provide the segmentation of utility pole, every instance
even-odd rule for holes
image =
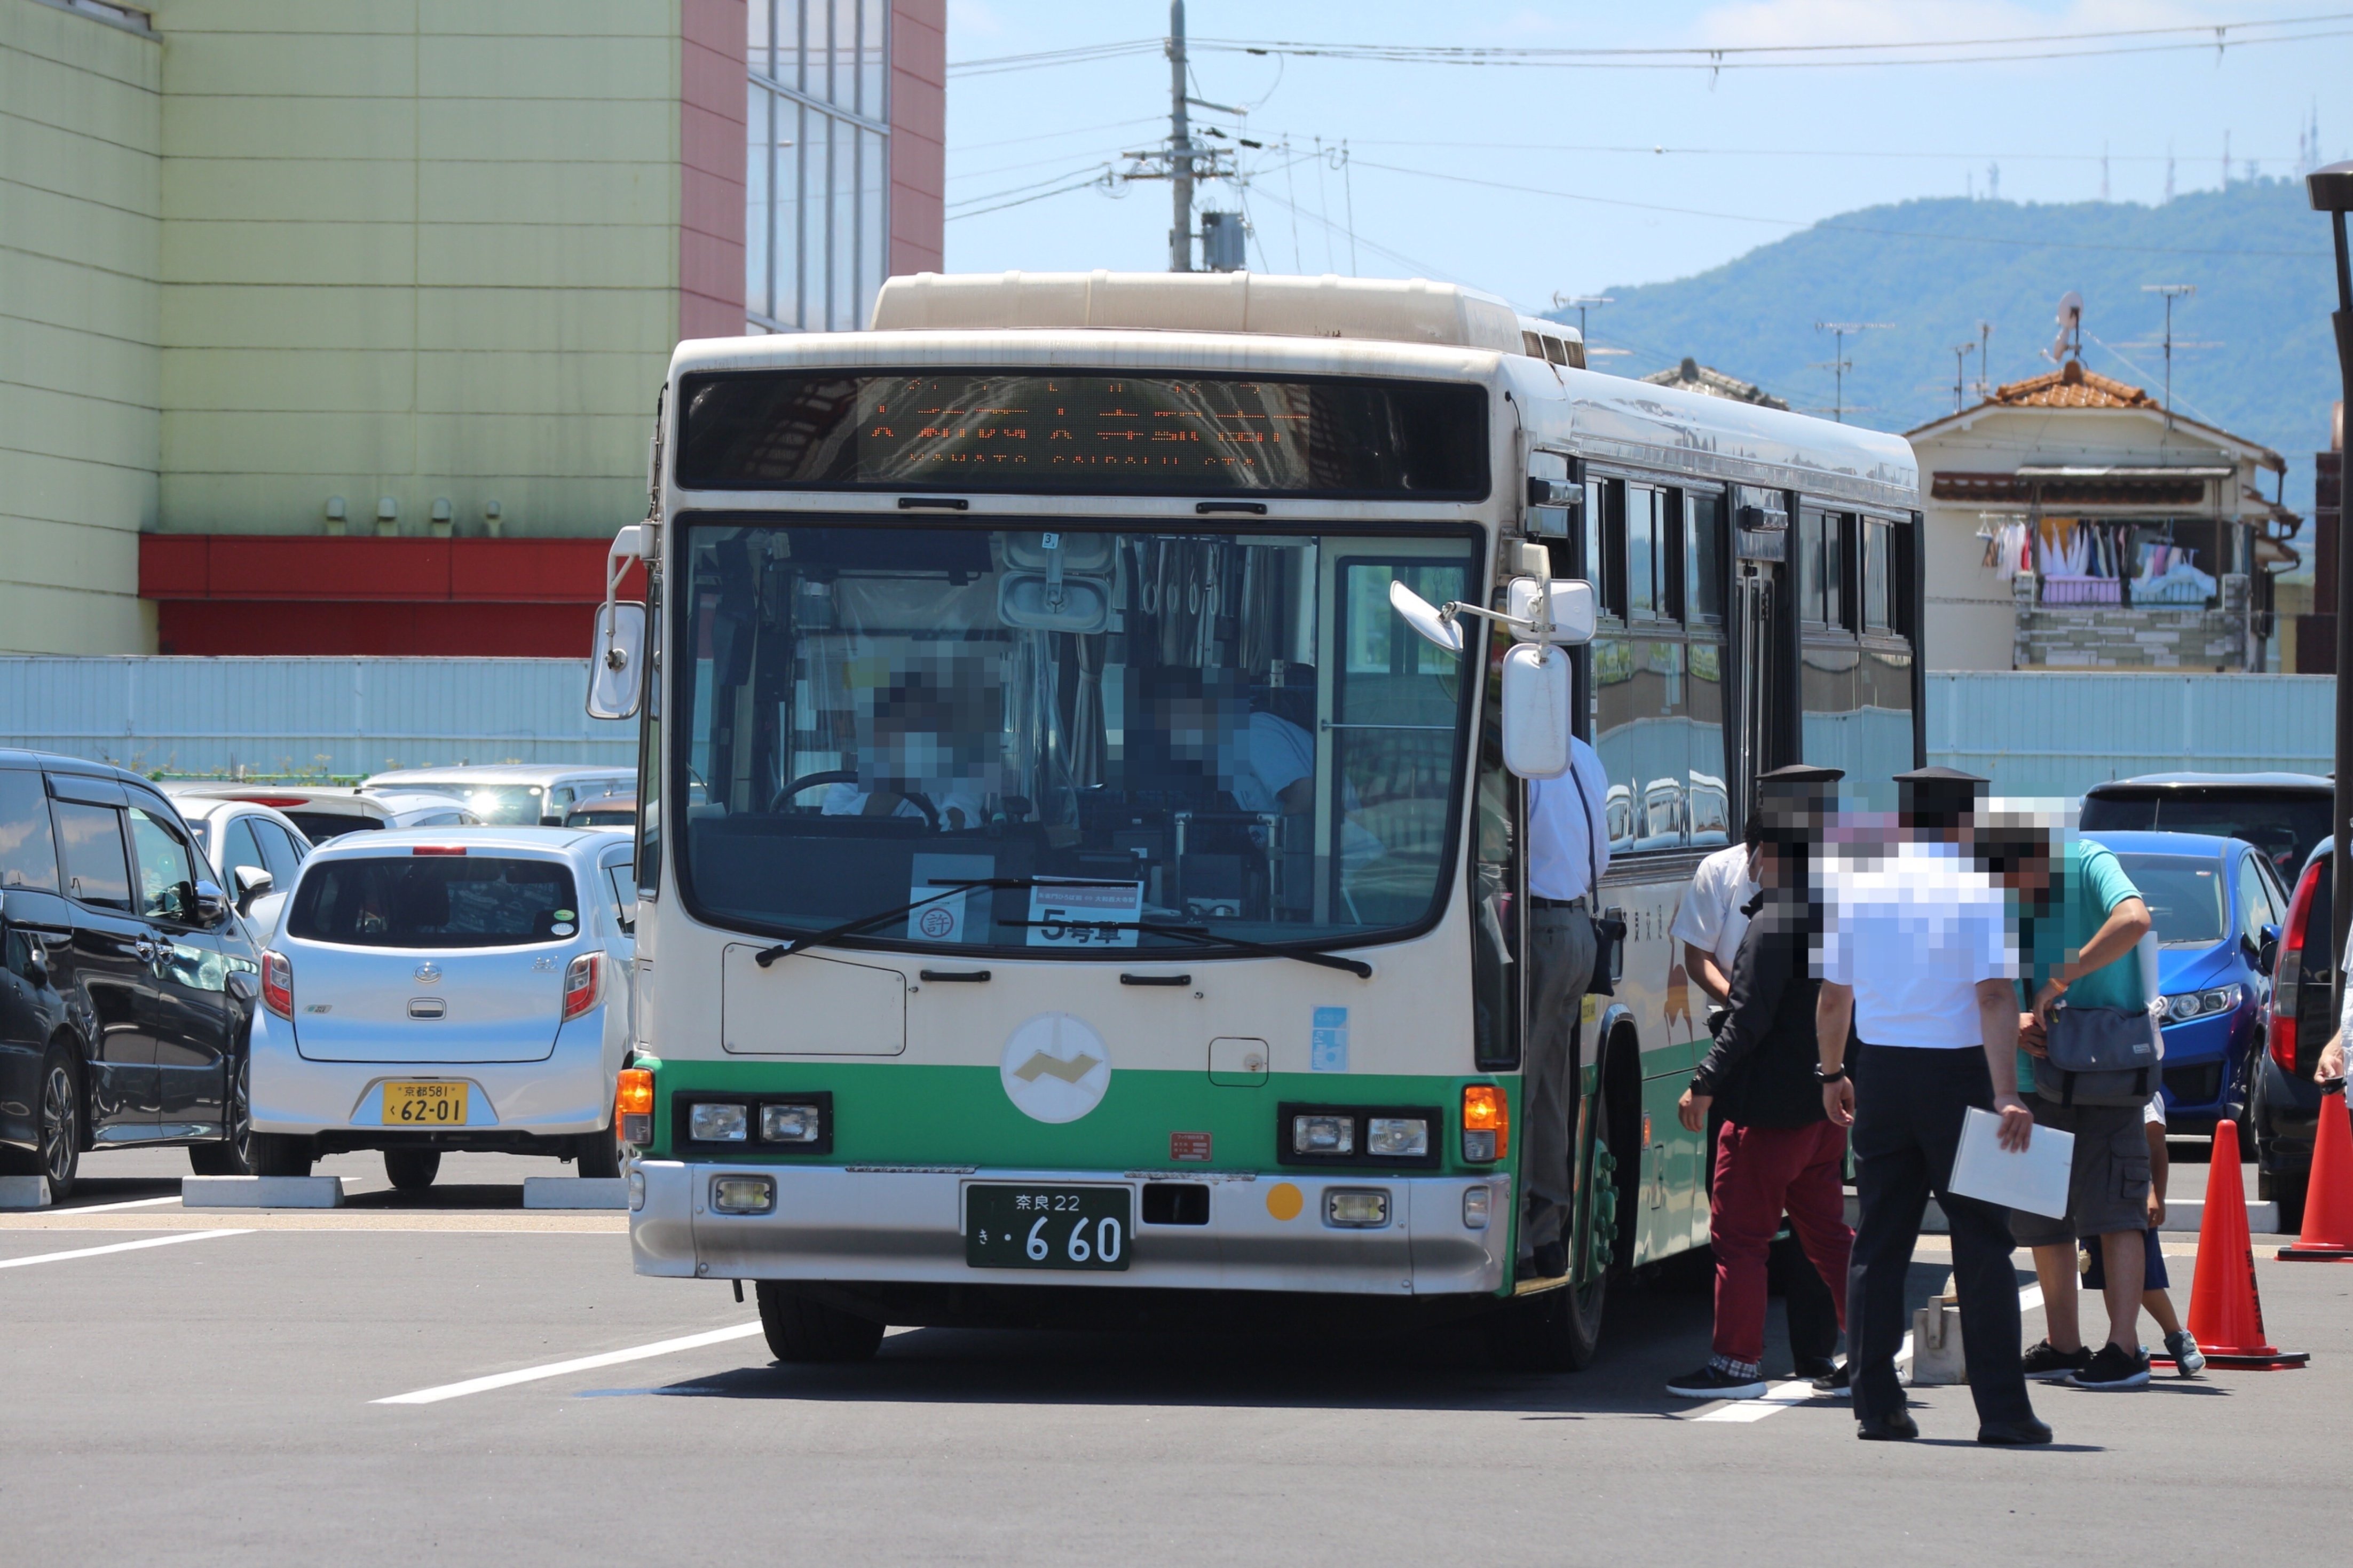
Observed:
[[[1573,306],[1577,310],[1580,340],[1585,339],[1588,307],[1606,305],[1616,302],[1614,297],[1603,296],[1567,296],[1556,291],[1552,295],[1552,303],[1556,310]]]
[[[1171,0],[1167,51],[1171,65],[1171,133],[1170,163],[1173,195],[1173,218],[1170,235],[1170,270],[1182,273],[1191,271],[1191,216],[1193,201],[1193,153],[1188,128],[1185,0]]]
[[[1844,370],[1852,366],[1843,354],[1843,339],[1848,334],[1859,334],[1869,330],[1886,330],[1894,323],[1875,322],[1835,322],[1817,321],[1814,328],[1819,331],[1831,331],[1834,337],[1834,360],[1817,368],[1832,368],[1834,372],[1834,419],[1842,423],[1843,414],[1842,381]]]
[[[2340,889],[2353,885],[2353,682],[2344,673],[2353,670],[2353,550],[2348,550],[2341,521],[2337,550],[2335,754],[2333,823],[2332,886]],[[2349,259],[2346,214],[2353,207],[2353,163],[2337,163],[2312,171],[2306,178],[2312,208],[2330,214],[2334,242],[2337,308],[2332,320],[2345,405],[2353,409],[2353,259]],[[2333,901],[2330,955],[2343,952],[2349,920],[2353,920],[2353,897],[2338,896]],[[2329,1005],[2341,1016],[2346,981],[2333,963],[2328,971],[2334,987]]]
[[[2174,415],[2170,391],[2171,360],[2174,345],[2171,325],[2171,316],[2175,300],[2195,293],[2195,286],[2185,284],[2155,284],[2142,286],[2142,292],[2158,292],[2164,298],[2165,309],[2164,361],[2164,403],[2167,428],[2169,433],[2174,427]]]
[[[1978,346],[1976,342],[1965,342],[1952,347],[1956,356],[1955,408],[1957,414],[1962,411],[1964,400],[1964,362],[1967,355],[1978,350]]]

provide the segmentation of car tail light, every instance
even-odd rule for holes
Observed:
[[[615,1112],[623,1142],[642,1148],[651,1145],[654,1100],[653,1074],[648,1068],[626,1068],[617,1075]]]
[[[601,953],[585,953],[574,959],[567,969],[564,992],[562,1018],[567,1021],[589,1010],[596,1003],[601,975]]]
[[[1492,1085],[1475,1084],[1465,1086],[1462,1096],[1462,1156],[1466,1163],[1487,1163],[1505,1158],[1509,1150],[1509,1104],[1501,1087]]]
[[[261,956],[261,990],[264,1005],[270,1013],[290,1022],[293,1016],[292,975],[290,962],[283,955],[274,951],[267,951]]]
[[[2307,926],[2324,862],[2317,860],[2306,868],[2294,892],[2274,963],[2268,1049],[2275,1064],[2292,1076],[2296,1070],[2298,1007]]]
[[[463,857],[469,852],[464,846],[420,846],[412,847],[412,855],[421,857]]]
[[[235,797],[249,804],[255,804],[277,809],[302,806],[309,804],[308,797],[285,795],[248,795]]]

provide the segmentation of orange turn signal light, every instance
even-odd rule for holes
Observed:
[[[1473,1083],[1463,1088],[1461,1120],[1465,1161],[1487,1163],[1504,1158],[1509,1150],[1509,1103],[1501,1086]]]
[[[616,1109],[617,1116],[650,1115],[654,1108],[653,1073],[649,1069],[629,1068],[621,1070],[617,1077]]]

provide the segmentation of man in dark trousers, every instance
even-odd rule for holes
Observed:
[[[1908,1318],[1906,1277],[1927,1196],[1933,1190],[1948,1218],[1965,1349],[1981,1444],[2047,1444],[2052,1430],[2032,1415],[2019,1355],[2021,1313],[2007,1209],[1952,1193],[1948,1184],[1967,1110],[1974,1106],[2000,1115],[1999,1142],[2012,1151],[2027,1148],[2034,1124],[2016,1086],[2018,961],[2002,890],[1978,871],[1968,850],[1972,821],[1985,780],[1934,767],[1897,776],[1905,840],[1881,860],[1854,864],[1824,879],[1828,904],[1816,1024],[1823,1104],[1832,1121],[1852,1127],[1862,1219],[1852,1252],[1848,1319],[1857,1435],[1869,1441],[1917,1437],[1893,1362]],[[1847,1048],[1851,1035],[1859,1042],[1851,1069]]]
[[[1810,890],[1810,852],[1840,771],[1799,765],[1778,770],[1759,779],[1760,814],[1757,862],[1760,898],[1734,959],[1725,1020],[1677,1107],[1686,1131],[1704,1131],[1712,1105],[1722,1111],[1711,1194],[1710,1235],[1716,1268],[1713,1353],[1707,1364],[1666,1384],[1672,1395],[1699,1399],[1758,1397],[1767,1387],[1761,1375],[1768,1255],[1784,1210],[1812,1268],[1826,1286],[1845,1281],[1852,1237],[1843,1220],[1844,1131],[1828,1121],[1815,1074],[1817,990],[1811,951],[1820,926]]]

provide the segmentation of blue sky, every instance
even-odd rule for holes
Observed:
[[[2316,0],[2230,4],[2145,0],[1784,0],[1444,6],[1372,0],[1189,0],[1188,28],[1194,38],[1459,46],[1647,47],[1971,40],[2177,25],[2238,26],[2306,16],[2304,42],[2166,49],[2179,35],[2137,40],[2144,52],[2055,60],[1708,71],[1459,67],[1198,52],[1195,95],[1251,113],[1195,110],[1196,122],[1266,142],[1248,197],[1254,269],[1455,278],[1539,309],[1554,297],[1694,273],[1821,217],[1878,202],[1986,191],[1996,163],[2001,197],[2077,202],[2101,195],[2104,150],[2111,199],[2153,203],[2163,196],[2169,153],[2178,192],[2219,184],[2227,135],[2235,179],[2252,159],[2264,174],[2290,174],[2316,103],[2325,158],[2353,150],[2353,105],[2323,90],[2353,65],[2353,13]],[[949,0],[947,266],[954,270],[1163,268],[1170,204],[1164,184],[1087,189],[999,206],[1082,180],[1166,133],[1168,66],[1156,51],[991,75],[955,71],[956,62],[1162,36],[1166,0]],[[1232,187],[1211,184],[1201,205],[1232,205]]]

